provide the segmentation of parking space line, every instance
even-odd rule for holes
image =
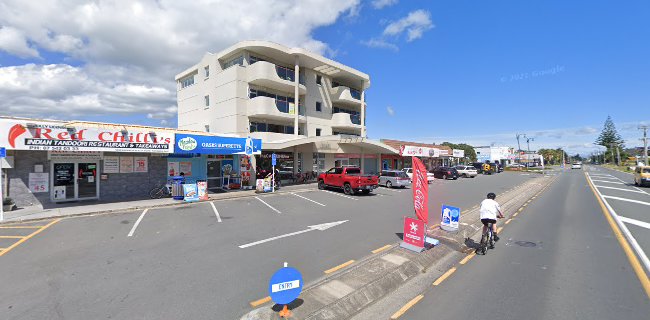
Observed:
[[[346,267],[354,263],[356,261],[354,260],[350,260],[348,261],[330,269],[324,271],[325,274],[329,274]]]
[[[602,198],[613,199],[623,201],[640,204],[650,206],[650,203],[642,201],[635,200],[619,197],[603,195]]]
[[[650,223],[645,222],[634,219],[628,218],[621,216],[619,216],[619,219],[624,222],[627,223],[634,224],[634,225],[648,229],[650,229]]]
[[[2,256],[13,249],[31,238],[36,235],[48,228],[54,224],[60,221],[62,219],[56,219],[45,225],[40,227],[39,229],[19,240],[10,246],[6,248],[2,249],[1,253],[0,251],[0,256]]]
[[[608,181],[604,180],[600,180],[592,179],[593,182],[609,183],[614,184],[619,184],[623,185],[626,183],[620,182]]]
[[[392,247],[392,245],[386,245],[384,246],[379,248],[371,251],[374,254],[378,253]]]
[[[270,205],[266,202],[260,198],[259,197],[255,197],[255,199],[259,200],[261,202],[277,213],[281,214],[279,213],[282,213],[277,209]]]
[[[646,193],[642,191],[632,190],[628,189],[620,188],[605,186],[595,185],[595,187],[600,188],[610,189],[624,191],[638,193],[646,194]]]
[[[213,200],[212,202],[210,202],[211,207],[212,207],[217,219],[219,223],[222,222],[220,215],[215,205],[214,204]]]
[[[290,193],[293,195],[306,200],[312,202],[321,206],[325,207],[326,205],[313,200],[297,194],[295,193]]]
[[[378,188],[375,190],[384,190],[400,193],[403,191],[399,190],[395,190],[391,188],[385,187],[383,188]]]
[[[391,316],[390,320],[395,320],[399,318],[407,311],[416,304],[422,299],[424,298],[424,295],[420,294],[411,300],[396,312]]]
[[[149,209],[144,209],[143,211],[132,228],[127,236],[128,237],[132,237],[136,229],[142,220],[144,216],[145,216]]]
[[[433,282],[432,286],[437,286],[440,284],[450,276],[456,271],[456,267],[453,267],[446,271],[446,272]]]
[[[334,192],[327,190],[320,190],[324,192],[325,192],[342,197],[357,201],[358,199],[345,195]]]

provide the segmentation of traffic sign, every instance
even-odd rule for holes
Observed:
[[[283,267],[274,273],[269,282],[269,295],[274,302],[278,304],[287,305],[296,299],[301,293],[303,285],[303,279],[301,274],[297,269],[290,267]]]
[[[0,158],[5,158],[6,156],[6,148],[4,147],[0,147]]]
[[[277,158],[277,156],[274,152],[272,155],[272,166],[276,166]]]
[[[459,225],[459,219],[461,211],[460,208],[450,206],[446,205],[442,205],[441,218],[441,223],[440,225],[443,230],[450,231],[458,231]]]

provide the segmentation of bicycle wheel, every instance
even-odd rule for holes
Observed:
[[[149,194],[151,199],[159,199],[162,197],[163,191],[162,193],[162,188],[153,188],[150,192]]]
[[[486,233],[482,235],[479,247],[479,250],[476,250],[481,252],[481,254],[485,255],[487,251],[487,235]]]

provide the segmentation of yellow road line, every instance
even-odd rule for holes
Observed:
[[[520,212],[522,211],[518,211],[514,213],[513,216],[514,217],[516,217],[519,213]]]
[[[0,239],[21,239],[25,237],[26,236],[0,236]]]
[[[518,209],[518,212],[520,212],[524,210],[524,207],[522,207]]]
[[[437,286],[450,276],[452,274],[456,271],[456,267],[453,267],[448,270],[441,276],[433,282],[432,286]]]
[[[326,274],[332,273],[338,270],[346,267],[350,265],[355,262],[355,260],[351,260],[344,263],[330,269],[324,271],[325,275]]]
[[[393,320],[397,319],[400,317],[407,311],[422,299],[424,298],[424,295],[420,294],[411,300],[396,312],[392,315],[390,319]]]
[[[467,262],[473,258],[476,255],[473,251],[472,253],[461,260],[460,263],[462,265],[466,264]]]
[[[44,226],[43,226],[38,230],[21,239],[7,248],[3,250],[0,254],[0,256],[2,256],[16,247],[46,229],[52,225],[60,221],[62,219],[56,219],[51,222]]]
[[[0,229],[36,229],[44,227],[45,226],[0,226]]]
[[[263,304],[268,302],[271,301],[271,297],[269,296],[266,297],[252,302],[250,302],[250,304],[252,307],[256,307]]]
[[[379,248],[371,251],[374,254],[385,250],[393,246],[391,245],[386,245],[384,246]]]
[[[650,297],[650,280],[641,265],[636,255],[632,249],[604,204],[602,200],[598,195],[592,182],[587,177],[586,171],[585,174],[586,179],[601,207],[602,211],[605,216],[619,243],[626,254],[629,262],[634,270],[645,291],[649,299]]]
[[[510,223],[512,220],[513,219],[508,219],[505,223],[506,225]]]
[[[501,232],[503,228],[504,227],[498,227],[497,229],[497,233],[501,233]]]
[[[437,224],[430,226],[429,229],[432,230],[440,226],[440,224]]]

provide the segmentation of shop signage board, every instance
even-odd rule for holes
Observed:
[[[144,173],[148,172],[148,157],[144,156],[140,156],[138,157],[134,157],[133,164],[134,162],[134,172],[140,173]]]
[[[414,218],[409,217],[405,217],[404,222],[403,236],[403,240],[400,246],[407,249],[417,252],[421,252],[424,248],[425,233],[425,226],[424,221]]]
[[[458,158],[463,158],[464,156],[465,151],[461,149],[453,149],[452,151],[453,157]]]
[[[132,157],[120,157],[120,168],[119,172],[122,173],[133,173],[134,171],[134,164],[133,162],[134,158]]]
[[[272,166],[276,166],[277,162],[277,156],[274,152],[272,155]]]
[[[412,157],[413,170],[412,179],[413,199],[413,203],[416,216],[426,224],[428,224],[428,195],[429,193],[426,167],[420,159],[416,157]]]
[[[197,187],[197,185],[193,183],[185,183],[187,184],[183,184],[183,187],[184,201],[189,202],[195,202],[199,201],[199,197]]]
[[[178,176],[180,173],[180,166],[179,162],[168,162],[168,169],[167,169],[169,177]]]
[[[29,190],[33,193],[38,193],[49,192],[49,173],[29,173],[29,178],[28,182]]]
[[[0,158],[5,158],[6,156],[6,148],[4,147],[0,147]]]
[[[459,225],[459,218],[461,213],[461,209],[459,208],[446,205],[442,205],[441,216],[441,229],[448,231],[458,231]]]
[[[434,148],[415,146],[402,145],[400,148],[400,156],[406,156],[429,157],[439,157],[441,149]]]
[[[181,154],[193,153],[194,154],[220,154],[224,155],[239,154],[261,154],[262,146],[262,141],[259,139],[229,137],[209,136],[185,134],[175,134],[176,143],[174,149],[174,153]]]
[[[95,151],[75,151],[71,152],[61,151],[48,151],[48,159],[51,160],[63,161],[70,160],[78,160],[85,161],[83,160],[94,161],[103,160],[103,152]]]
[[[197,181],[197,191],[199,199],[199,200],[204,201],[208,200],[209,199],[207,185],[207,181]]]
[[[274,273],[269,282],[269,295],[274,302],[278,304],[285,305],[289,304],[295,300],[301,293],[303,285],[303,279],[301,274],[297,269],[290,267],[283,267]]]
[[[102,173],[119,173],[120,168],[119,163],[119,156],[106,156],[105,158],[104,156],[103,169]]]
[[[65,126],[61,123],[55,122],[33,121],[6,119],[0,119],[0,135],[8,138],[0,140],[0,147],[16,150],[68,151],[97,151],[130,152],[173,153],[174,143],[174,133],[167,131],[137,131],[133,129],[124,130],[120,129],[90,128],[78,126]]]

